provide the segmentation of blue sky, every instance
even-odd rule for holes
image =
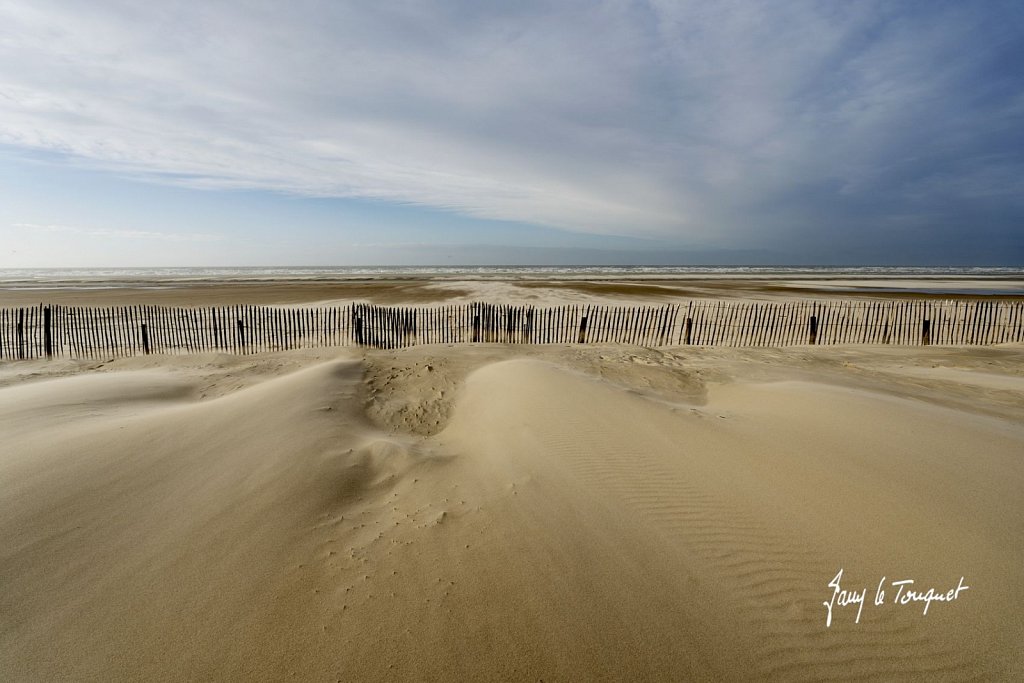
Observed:
[[[1024,2],[970,2],[665,2],[309,2],[233,1],[141,3],[124,0],[0,0],[0,267],[494,263],[699,263],[1024,265]]]

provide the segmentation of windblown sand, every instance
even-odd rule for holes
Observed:
[[[642,349],[598,346],[544,348],[422,346],[400,352],[292,352],[260,356],[148,357],[105,363],[67,362],[7,364],[0,369],[0,675],[5,680],[423,680],[1020,679],[1024,674],[1024,552],[1024,349]],[[953,590],[962,576],[968,588],[950,602],[895,604],[893,582],[911,578],[919,589]],[[825,625],[831,582],[841,568],[843,589],[867,591],[865,607],[834,605],[831,627]],[[883,605],[873,604],[879,581],[887,588]]]

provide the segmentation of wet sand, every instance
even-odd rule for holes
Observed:
[[[0,307],[31,306],[42,303],[88,306],[157,305],[175,306],[341,304],[357,301],[388,305],[424,305],[481,301],[512,304],[556,305],[565,303],[618,305],[658,303],[691,298],[730,298],[760,300],[782,300],[793,297],[827,299],[887,298],[934,298],[945,299],[989,297],[1003,299],[1024,298],[1024,279],[985,277],[973,278],[806,278],[764,277],[618,278],[557,280],[549,278],[486,278],[470,279],[440,278],[306,279],[259,281],[231,280],[227,281],[128,283],[91,283],[75,282],[0,286]]]

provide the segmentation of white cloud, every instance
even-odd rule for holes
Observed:
[[[528,222],[586,232],[726,241],[750,234],[770,208],[802,192],[832,192],[838,200],[872,202],[874,193],[920,193],[932,172],[945,179],[949,169],[926,169],[905,159],[931,155],[931,164],[974,153],[978,140],[1012,124],[999,97],[984,106],[974,104],[965,86],[985,68],[962,44],[982,30],[954,8],[904,17],[887,3],[640,1],[483,3],[167,2],[0,1],[0,145],[65,154],[81,163],[167,182],[207,188],[254,188],[317,196],[367,197],[446,208],[474,216]]]

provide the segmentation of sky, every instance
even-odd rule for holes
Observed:
[[[559,0],[555,2],[228,0],[146,2],[127,0],[0,0],[0,268],[420,264],[617,264],[1024,265],[1024,4],[1018,0],[828,1]]]

